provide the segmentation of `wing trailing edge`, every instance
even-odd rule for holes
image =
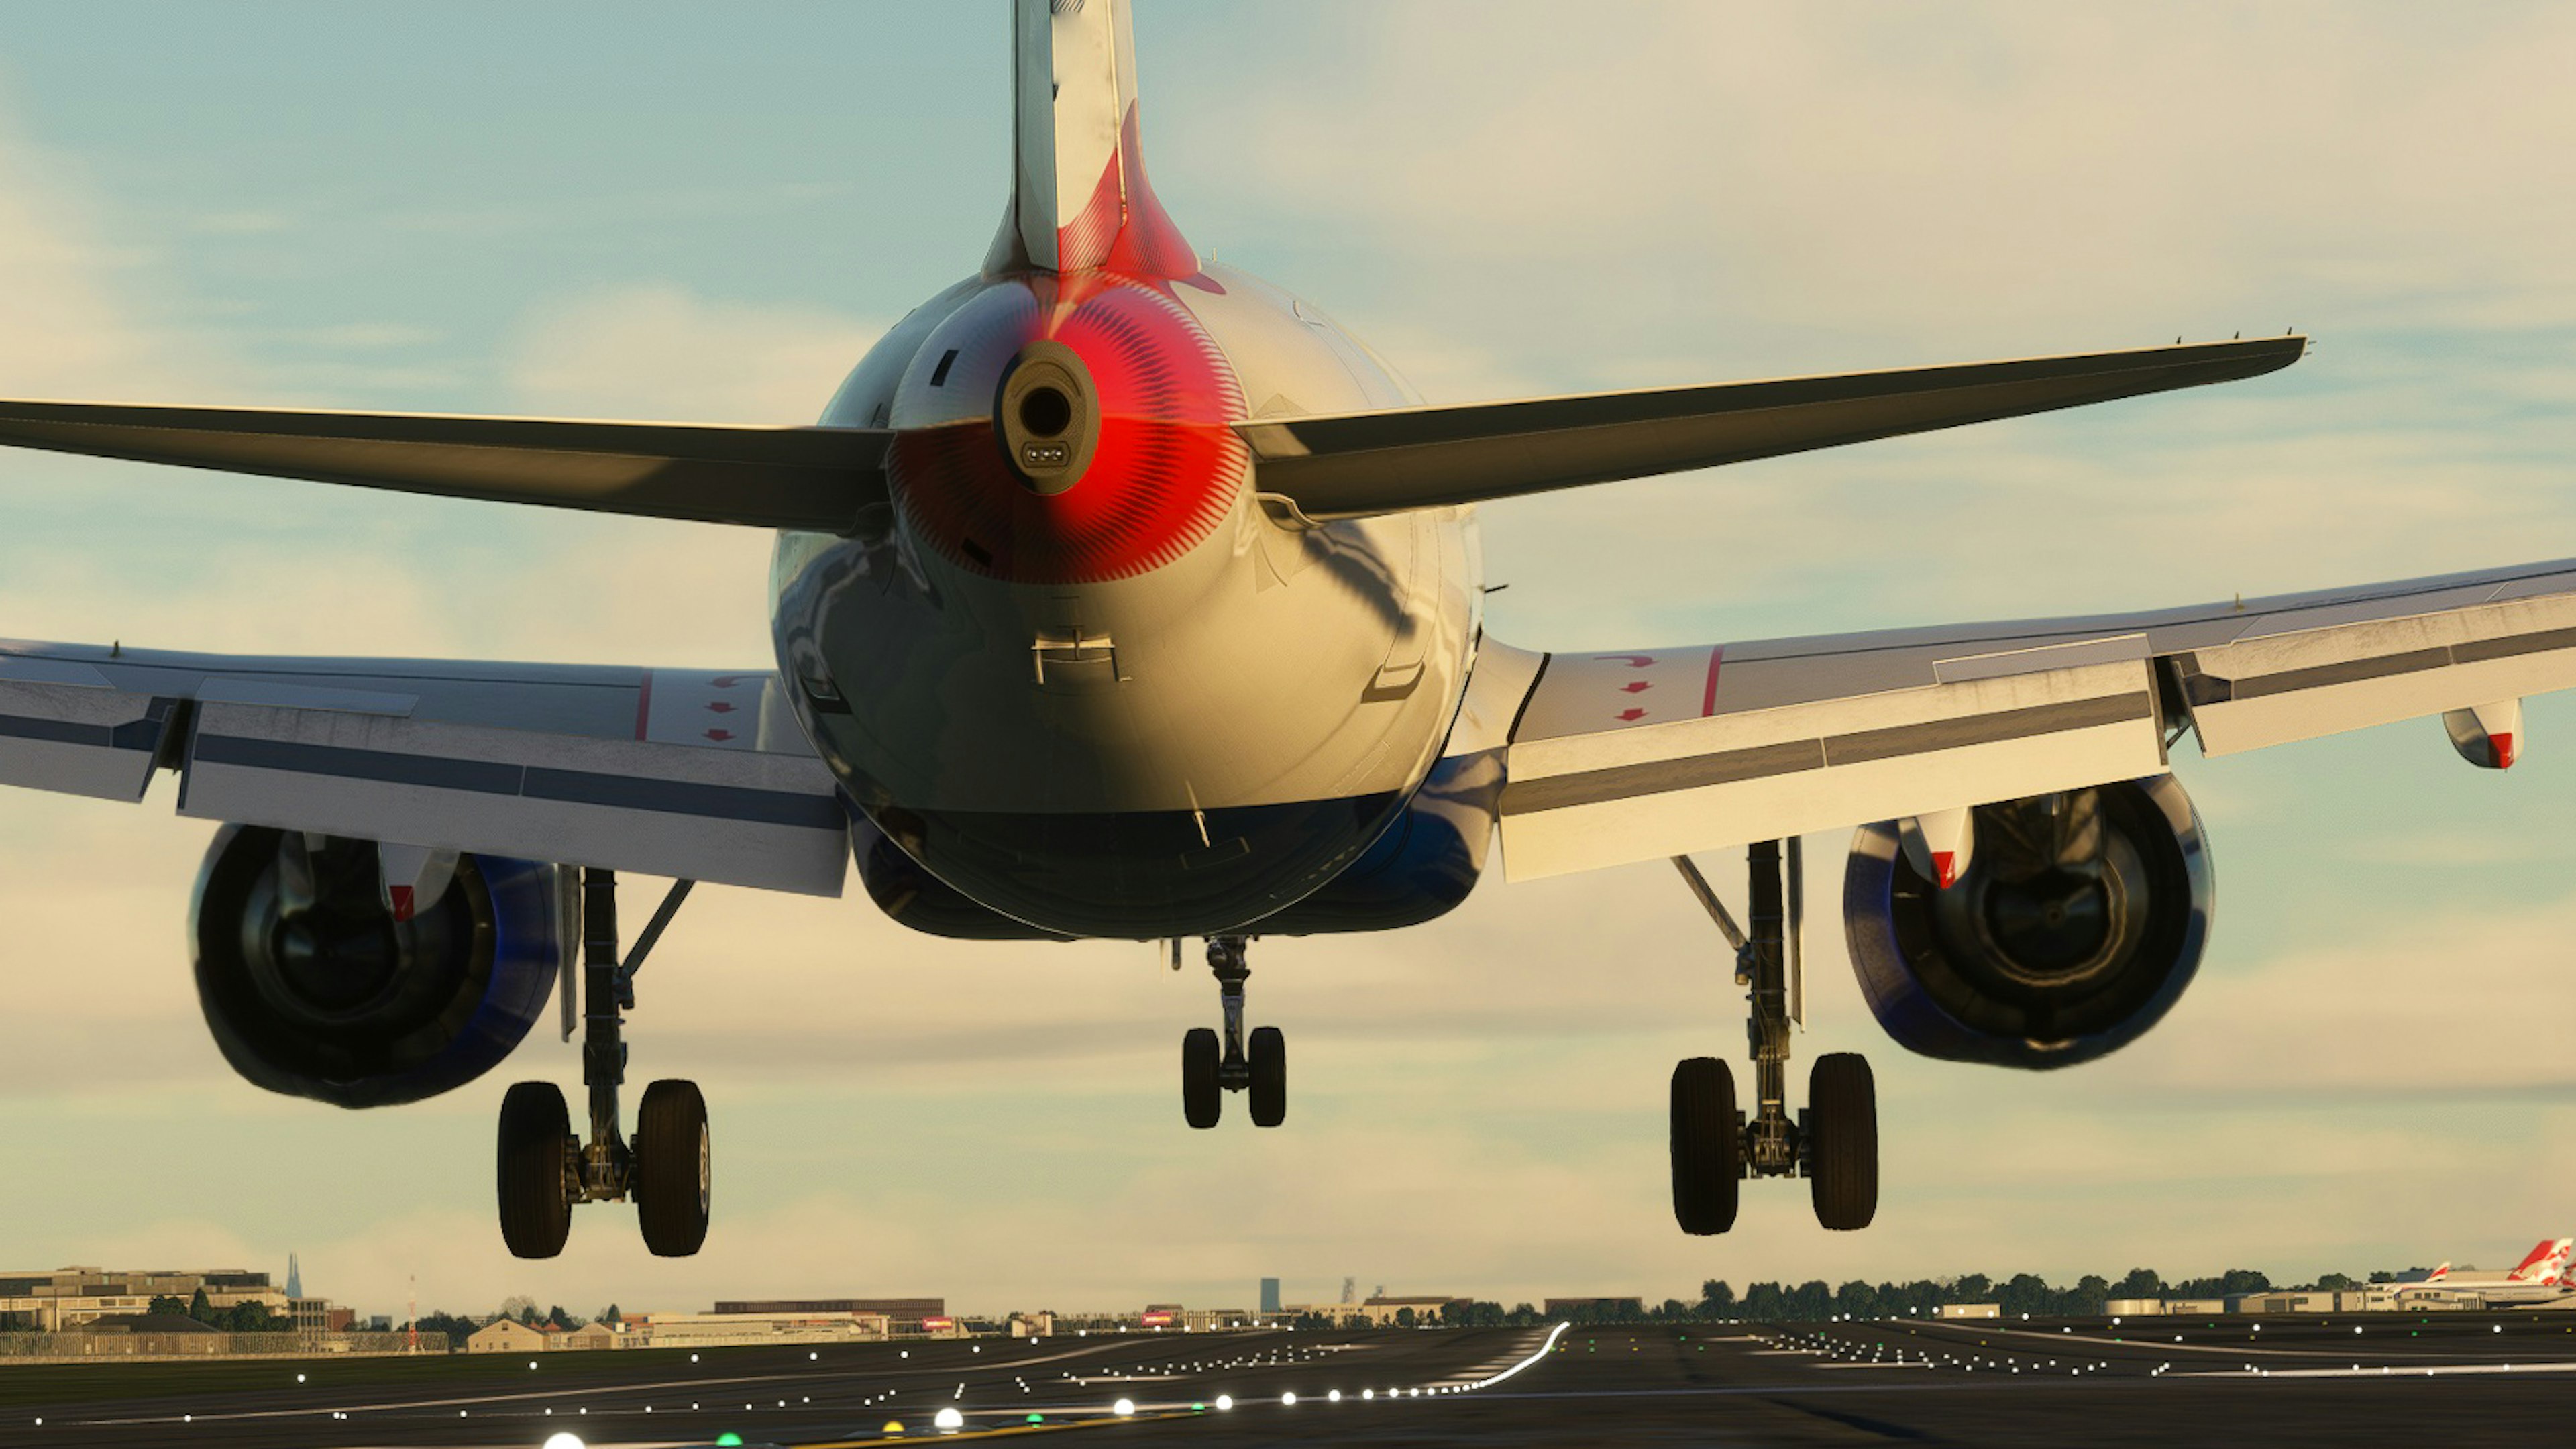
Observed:
[[[0,401],[0,445],[446,496],[745,526],[848,532],[867,503],[883,498],[882,462],[891,434],[883,430],[818,427],[788,428],[37,401]]]
[[[1468,504],[1551,490],[1703,468],[2258,376],[2287,366],[2303,355],[2308,339],[2295,336],[1872,372],[1247,422],[1237,426],[1256,458],[1258,486],[1319,519]]]

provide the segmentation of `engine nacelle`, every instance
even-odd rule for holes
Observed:
[[[1926,1056],[2037,1070],[2094,1060],[2138,1038],[2166,1014],[2197,972],[2214,907],[2214,880],[2200,821],[2179,782],[2167,775],[1976,808],[1974,860],[1951,888],[1943,890],[1907,861],[1895,822],[1861,828],[1847,865],[1844,906],[1847,941],[1861,988],[1881,1026],[1901,1045]]]
[[[415,1101],[459,1087],[490,1070],[523,1039],[546,1004],[570,935],[557,866],[464,855],[435,899],[403,919],[391,908],[376,843],[228,824],[216,835],[200,872],[191,919],[194,974],[206,1022],[219,1048],[240,1076],[261,1088],[355,1108]]]

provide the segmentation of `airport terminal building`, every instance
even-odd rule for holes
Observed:
[[[175,1298],[188,1303],[202,1289],[211,1308],[222,1310],[256,1302],[279,1316],[303,1320],[328,1308],[317,1300],[291,1301],[266,1272],[236,1269],[113,1271],[93,1266],[74,1266],[39,1272],[0,1272],[0,1314],[34,1331],[59,1332],[109,1317],[147,1313],[154,1298]]]

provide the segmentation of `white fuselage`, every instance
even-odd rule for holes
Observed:
[[[777,655],[808,732],[860,811],[943,881],[1007,916],[1062,934],[1155,937],[1238,931],[1315,891],[1367,847],[1427,776],[1455,717],[1479,631],[1481,584],[1472,517],[1458,509],[1313,524],[1263,498],[1231,425],[1242,420],[1400,406],[1415,398],[1374,355],[1308,306],[1242,273],[1212,265],[1185,282],[999,274],[962,282],[914,311],[869,352],[830,403],[823,424],[898,429],[889,498],[855,536],[783,533],[772,574]],[[1067,486],[1013,472],[1010,396],[1035,357],[1082,379],[1065,385],[1099,416],[1079,479]]]

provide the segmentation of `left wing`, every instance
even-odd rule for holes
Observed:
[[[848,862],[847,824],[832,776],[804,740],[773,671],[718,672],[389,660],[256,658],[0,641],[0,784],[139,802],[157,768],[177,771],[182,816],[822,895],[838,895]]]
[[[2455,747],[2480,765],[2509,766],[2517,749],[2521,697],[2576,685],[2576,560],[2142,614],[1957,626],[1724,645],[1545,657],[1510,732],[1500,826],[1509,876],[1531,878],[2006,800],[2163,772],[2168,746],[2187,730],[2214,756],[2411,718],[2445,714]]]

